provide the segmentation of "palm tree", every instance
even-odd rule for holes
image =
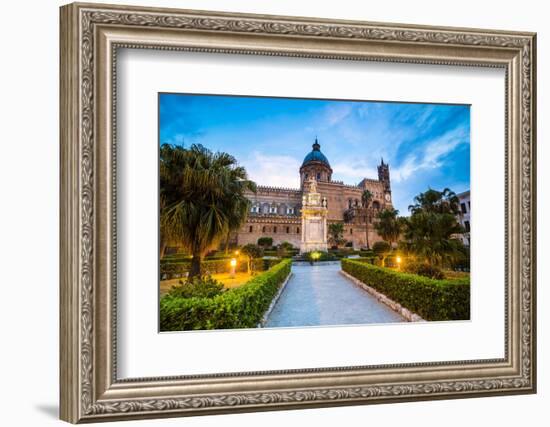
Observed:
[[[369,232],[370,210],[370,203],[372,199],[373,195],[370,191],[366,189],[366,190],[363,191],[361,198],[362,204],[365,214],[366,239],[366,248],[370,250],[369,239],[369,235],[368,237]]]
[[[446,188],[441,191],[430,189],[423,193],[421,193],[414,198],[415,204],[408,207],[412,214],[420,210],[427,212],[460,214],[460,203],[458,198],[455,193],[448,188]]]
[[[377,232],[382,238],[382,239],[390,244],[390,247],[393,247],[393,243],[396,243],[401,235],[403,223],[400,218],[398,218],[399,211],[395,209],[391,208],[387,208],[381,211],[380,211],[377,217],[378,221],[374,225]]]
[[[214,153],[200,145],[192,145],[188,150],[178,146],[162,145],[161,150],[161,210],[160,214],[161,240],[178,242],[193,255],[189,274],[190,278],[201,275],[201,262],[205,254],[230,232],[240,227],[246,218],[250,203],[244,194],[247,190],[256,192],[256,185],[248,179],[245,169],[237,165],[236,158],[224,152]]]
[[[461,257],[464,251],[463,245],[458,239],[452,238],[453,234],[463,233],[463,229],[457,221],[455,215],[448,213],[442,213],[419,211],[408,218],[405,235],[407,240],[409,249],[428,264],[438,266],[442,266],[453,262]]]
[[[329,224],[328,230],[329,236],[329,240],[332,244],[337,245],[341,245],[344,241],[343,237],[344,229],[344,225],[341,221],[337,223],[333,223]]]
[[[463,246],[461,242],[453,236],[464,231],[456,219],[459,212],[459,200],[455,193],[446,187],[443,191],[429,189],[415,197],[415,204],[410,206],[411,216],[407,221],[405,235],[408,247],[418,256],[424,259],[426,263],[438,266],[448,264],[462,256]]]
[[[187,151],[181,146],[175,146],[167,144],[163,144],[160,148],[159,159],[160,157],[159,168],[160,181],[159,208],[161,213],[169,206],[175,203],[181,197],[181,185],[182,173],[186,161]],[[160,258],[164,256],[165,250],[168,244],[173,242],[169,242],[169,233],[160,232]]]

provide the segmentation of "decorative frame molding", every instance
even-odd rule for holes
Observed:
[[[61,139],[60,266],[60,347],[61,419],[74,423],[82,422],[296,408],[527,393],[536,391],[536,263],[535,102],[536,36],[532,33],[432,27],[347,21],[89,4],[73,4],[61,7],[60,135]],[[314,369],[165,378],[116,379],[116,153],[115,146],[116,124],[116,52],[119,47],[338,59],[494,67],[506,69],[506,273],[506,326],[505,359]]]

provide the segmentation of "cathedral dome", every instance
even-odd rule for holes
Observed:
[[[328,160],[324,154],[320,151],[320,145],[316,139],[314,144],[312,146],[312,151],[306,155],[302,164],[302,167],[306,165],[307,163],[315,161],[324,163],[325,164],[330,167],[329,161]]]

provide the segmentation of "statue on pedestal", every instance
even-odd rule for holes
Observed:
[[[317,192],[317,181],[312,177],[307,182],[308,185],[304,188],[306,192],[304,193],[302,211],[302,238],[300,248],[301,253],[308,252],[315,250],[323,251],[327,251],[327,202],[326,198],[321,198],[321,194]]]

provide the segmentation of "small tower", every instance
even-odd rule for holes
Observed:
[[[380,165],[377,167],[378,171],[378,180],[384,184],[384,189],[389,192],[391,188],[390,181],[389,165],[384,163],[383,159],[382,157]]]

